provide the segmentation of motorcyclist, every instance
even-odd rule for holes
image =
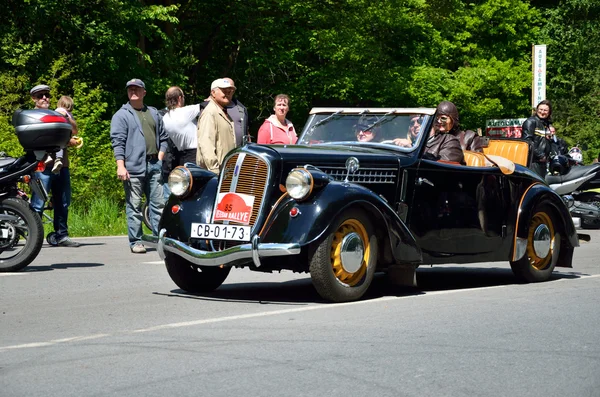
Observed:
[[[552,111],[550,100],[543,100],[536,106],[536,113],[528,118],[523,124],[522,129],[522,138],[529,141],[533,153],[530,168],[543,178],[547,172],[547,164],[549,160],[551,151],[550,136],[550,119]]]

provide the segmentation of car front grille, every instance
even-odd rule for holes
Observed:
[[[397,173],[399,171],[395,168],[360,168],[356,173],[348,175],[348,173],[345,167],[318,166],[318,168],[332,177],[335,181],[345,181],[347,176],[349,182],[361,184],[371,184],[375,183],[382,184],[392,184],[396,183]]]
[[[236,153],[227,159],[221,172],[219,188],[219,193],[225,193],[232,192],[250,195],[255,197],[253,208],[249,223],[253,230],[259,220],[265,197],[269,179],[270,171],[268,163],[259,157],[248,153]],[[213,223],[227,223],[224,221],[216,221]],[[215,201],[215,209],[217,203]]]

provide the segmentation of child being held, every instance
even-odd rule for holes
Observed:
[[[73,117],[71,113],[73,109],[73,100],[70,96],[66,96],[62,95],[59,99],[57,103],[57,109],[55,110],[65,116],[69,121],[73,127],[74,131],[72,132],[76,133],[76,125],[74,121]],[[53,173],[58,174],[64,165],[64,161],[65,149],[62,149],[55,153],[54,164],[52,170]]]

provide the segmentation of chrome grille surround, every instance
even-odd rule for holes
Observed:
[[[361,184],[395,184],[396,182],[398,170],[397,168],[377,168],[361,167],[358,171],[353,174],[348,175],[348,171],[342,166],[338,167],[330,166],[315,166],[329,175],[336,181],[344,181],[347,176],[349,182]]]
[[[261,224],[263,216],[263,209],[271,175],[271,168],[269,163],[262,158],[256,155],[244,152],[236,152],[224,160],[225,165],[220,173],[219,180],[218,193],[225,193],[230,192],[241,193],[255,196],[255,200],[249,224],[253,233],[256,226]],[[230,221],[214,221],[214,214],[216,210],[218,201],[218,194],[215,199],[212,216],[211,217],[211,223],[224,224],[228,224]]]

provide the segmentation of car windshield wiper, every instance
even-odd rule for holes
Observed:
[[[396,113],[396,110],[391,110],[393,111],[388,112],[383,115],[376,121],[370,125],[366,127],[363,131],[368,131],[372,129],[374,127],[384,122],[385,121],[389,121],[392,119],[386,119],[387,116],[391,115]]]
[[[312,135],[313,132],[316,127],[324,124],[328,122],[334,117],[339,114],[343,112],[343,110],[338,110],[332,114],[320,120],[313,125],[310,130],[310,134],[308,135]]]

